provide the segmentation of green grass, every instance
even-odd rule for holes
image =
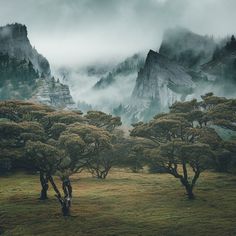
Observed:
[[[72,217],[66,218],[61,217],[59,204],[55,198],[52,190],[49,191],[50,200],[43,202],[38,200],[40,188],[37,175],[18,174],[7,177],[0,177],[0,225],[4,230],[6,236],[30,235],[59,236],[87,235],[91,236],[124,235],[156,236],[167,235],[210,235],[219,236],[236,235],[236,176],[207,172],[200,177],[195,190],[196,197],[194,201],[187,200],[183,188],[175,178],[166,174],[135,174],[116,169],[112,171],[105,181],[95,179],[86,174],[81,174],[72,178],[74,193],[72,212]]]

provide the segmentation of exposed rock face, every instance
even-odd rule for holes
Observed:
[[[60,83],[50,76],[50,66],[46,58],[39,54],[31,45],[27,36],[27,31],[26,26],[19,24],[14,24],[12,25],[8,25],[4,27],[0,27],[0,100],[11,99],[18,99],[23,100],[28,99],[56,107],[64,108],[74,106],[73,100],[70,94],[69,87]]]
[[[159,53],[174,61],[188,69],[199,69],[199,66],[209,61],[210,60],[217,45],[213,38],[208,36],[204,36],[196,34],[186,29],[182,28],[175,28],[173,29],[168,29],[164,34],[162,43],[159,50]]]
[[[110,72],[105,76],[100,79],[94,86],[95,89],[103,89],[108,87],[113,84],[118,80],[125,80],[133,74],[135,77],[137,74],[137,73],[141,67],[143,67],[145,60],[144,56],[141,54],[136,54],[131,57],[128,58],[124,61],[120,63]]]
[[[47,78],[43,80],[42,79],[38,79],[37,84],[38,85],[36,90],[35,90],[31,100],[56,107],[63,108],[65,107],[70,108],[75,106],[75,104],[70,93],[69,87],[66,85],[62,84],[58,81],[57,80],[56,82],[54,78]]]
[[[36,49],[32,47],[29,40],[27,36],[27,29],[25,25],[17,24],[13,24],[2,27],[0,27],[0,53],[6,55],[7,55],[18,60],[25,60],[30,61],[33,65],[35,70],[42,74],[42,73],[46,76],[50,76],[50,66],[46,58],[39,54]]]
[[[120,106],[114,109],[114,113],[123,117],[127,122],[127,120],[131,123],[141,120],[149,120],[156,114],[160,112],[166,112],[173,103],[177,101],[184,100],[186,96],[192,92],[195,86],[191,76],[187,73],[185,71],[184,67],[183,67],[172,61],[171,61],[164,56],[154,51],[150,50],[147,56],[144,67],[139,71],[135,87],[133,91],[132,96],[128,104]]]
[[[150,50],[147,57],[144,68],[140,70],[132,96],[138,98],[150,99],[154,99],[158,100],[161,106],[164,107],[171,105],[175,101],[180,99],[181,97],[191,93],[195,85],[192,80],[191,76],[185,72],[184,68],[175,63],[170,61],[165,57],[158,53]]]
[[[0,54],[0,99],[28,99],[32,96],[32,92],[35,88],[36,84],[36,80],[39,76],[38,74],[33,67],[32,63],[25,60],[19,60],[15,58],[12,58],[7,55]]]

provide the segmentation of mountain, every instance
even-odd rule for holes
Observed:
[[[6,55],[6,54],[10,57],[15,58],[18,60],[26,60],[30,61],[33,65],[35,70],[42,74],[49,76],[51,72],[50,71],[50,67],[49,63],[45,57],[38,53],[36,49],[32,47],[28,38],[28,34],[26,26],[21,24],[15,23],[16,24],[12,24],[2,27],[0,27],[0,52],[1,54]]]
[[[174,61],[183,66],[189,70],[192,69],[197,70],[203,64],[207,63],[212,57],[214,51],[217,45],[213,37],[199,35],[190,31],[190,30],[183,28],[177,27],[175,28],[169,29],[164,32],[163,39],[159,51],[160,54],[165,55],[169,59]]]
[[[94,86],[94,89],[103,89],[108,87],[114,84],[117,80],[121,80],[125,81],[126,79],[130,79],[130,76],[136,76],[139,70],[144,64],[145,59],[143,54],[139,53],[138,53],[126,59],[113,68],[113,70],[107,73],[107,75],[102,77]]]
[[[18,99],[28,99],[31,97],[32,89],[33,91],[36,85],[36,79],[37,79],[39,75],[35,70],[33,67],[32,63],[29,61],[23,60],[19,60],[15,58],[11,58],[8,54],[1,54],[0,52],[0,98],[3,99],[9,99],[13,98]]]
[[[173,104],[175,101],[192,99],[193,98],[199,98],[203,93],[213,92],[217,95],[221,96],[232,97],[236,97],[236,40],[234,36],[226,40],[225,38],[216,42],[212,37],[198,35],[186,29],[181,28],[169,29],[164,33],[163,40],[159,49],[159,53],[152,50],[149,51],[143,68],[140,69],[137,77],[135,86],[130,99],[127,103],[123,103],[113,109],[114,114],[121,116],[130,123],[142,120],[150,120],[155,114],[168,111],[169,106]]]
[[[212,80],[218,82],[231,82],[236,83],[236,40],[233,34],[231,38],[225,43],[227,44],[222,47],[223,48],[217,47],[213,54],[212,59],[201,67],[202,71],[206,73],[210,80]]]
[[[132,96],[128,104],[122,104],[113,110],[116,115],[120,115],[126,120],[131,123],[140,120],[148,120],[152,118],[156,113],[160,112],[164,112],[168,110],[170,105],[171,105],[176,101],[184,100],[188,94],[191,94],[196,86],[192,79],[192,77],[187,73],[183,67],[172,61],[171,61],[166,57],[152,50],[150,50],[148,54],[143,68],[141,68],[139,72],[137,77],[135,86],[132,93]]]
[[[64,85],[57,81],[51,76],[50,65],[46,58],[39,54],[36,49],[32,47],[27,35],[27,30],[26,25],[16,24],[0,27],[0,100],[12,99],[29,100],[29,99],[34,101],[43,103],[57,107],[65,107],[72,106],[74,103],[67,85]]]
[[[183,97],[188,94],[190,94],[195,86],[190,75],[186,73],[183,67],[174,62],[157,52],[150,50],[147,57],[144,67],[139,71],[135,87],[132,94],[132,97],[137,98],[150,98],[159,100],[162,106],[166,106],[173,101],[168,101],[168,99],[174,100],[179,96]]]
[[[64,107],[71,108],[75,108],[75,104],[70,93],[69,87],[68,86],[61,83],[53,77],[51,78],[41,79],[37,80],[37,84],[36,88],[32,94],[31,100],[39,102],[48,105],[59,108],[66,108]]]

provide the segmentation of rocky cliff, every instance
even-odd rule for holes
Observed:
[[[164,56],[154,51],[150,50],[147,57],[144,67],[139,71],[134,90],[132,96],[138,98],[150,98],[154,99],[159,100],[162,107],[165,107],[171,104],[176,100],[192,92],[195,85],[190,75],[185,72],[184,68],[173,62],[169,60]]]
[[[31,100],[36,101],[43,104],[49,105],[60,108],[64,108],[65,107],[70,108],[74,107],[75,104],[70,93],[69,87],[59,82],[59,80],[56,81],[54,77],[51,78],[39,79],[36,82],[37,86],[32,95]]]
[[[28,99],[56,107],[71,107],[74,103],[70,94],[69,87],[60,83],[60,82],[51,77],[50,65],[46,58],[39,54],[31,45],[27,35],[27,30],[26,26],[19,24],[12,24],[4,27],[0,27],[0,100],[11,99],[19,99],[23,100]]]
[[[0,27],[0,53],[9,55],[10,57],[15,58],[19,60],[26,60],[30,61],[33,65],[35,70],[42,74],[42,72],[45,76],[49,76],[51,72],[50,71],[50,67],[49,63],[45,57],[38,53],[36,49],[32,47],[28,38],[28,36],[27,29],[25,25],[19,24],[15,23],[17,24],[12,24],[2,27]]]
[[[123,117],[123,119],[131,123],[141,120],[149,120],[156,114],[160,112],[166,112],[173,103],[177,101],[184,100],[188,94],[191,94],[196,85],[193,81],[191,76],[187,73],[186,74],[185,68],[179,65],[175,62],[171,61],[166,57],[152,50],[150,50],[148,54],[143,68],[141,68],[139,72],[137,77],[135,86],[133,90],[132,96],[128,104],[121,105],[113,110],[114,113]]]

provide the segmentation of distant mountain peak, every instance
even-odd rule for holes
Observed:
[[[27,31],[27,27],[25,25],[17,23],[13,23],[15,24],[9,24],[5,26],[0,27],[0,37],[7,38],[27,38],[28,33]]]
[[[49,63],[45,57],[38,53],[36,49],[32,47],[28,38],[28,35],[27,28],[25,25],[17,23],[13,23],[15,24],[9,24],[5,26],[0,27],[0,53],[4,55],[7,55],[18,60],[25,60],[30,61],[33,65],[34,69],[45,76],[50,76],[51,72]]]
[[[195,33],[185,28],[178,27],[174,28],[167,29],[164,33],[163,38],[159,51],[163,55],[164,55],[169,59],[175,61],[189,70],[190,69],[196,70],[200,69],[200,66],[210,60],[215,49],[217,45],[213,37],[203,36]]]
[[[28,36],[27,28],[24,24],[15,23],[0,27],[0,100],[13,99],[28,99],[56,107],[68,107],[66,108],[74,107],[74,103],[68,86],[63,84],[51,77],[50,66],[47,59],[37,52],[37,50],[31,46]]]
[[[168,93],[173,92],[179,94],[186,94],[190,93],[192,88],[195,86],[190,75],[186,73],[183,67],[171,61],[167,58],[159,53],[152,50],[150,50],[147,56],[145,64],[143,68],[139,71],[137,80],[136,81],[136,85],[133,92],[133,97],[146,98],[152,98],[163,99],[162,94],[164,88]]]

